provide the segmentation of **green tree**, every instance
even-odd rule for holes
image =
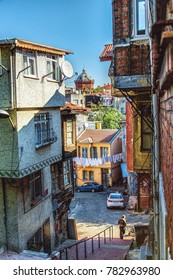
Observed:
[[[124,116],[116,109],[112,107],[107,107],[103,106],[99,103],[98,105],[92,104],[91,107],[91,112],[89,116],[89,120],[94,121],[101,121],[102,123],[102,128],[105,129],[120,129],[121,127],[120,120],[124,119]]]

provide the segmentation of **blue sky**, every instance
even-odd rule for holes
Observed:
[[[104,85],[104,83],[110,83],[108,72],[110,62],[100,62],[99,57],[106,43],[112,43],[112,13],[111,0],[0,0],[1,21],[0,28],[0,39],[13,38],[19,38],[52,46],[69,50],[75,54],[66,56],[66,59],[71,62],[75,73],[81,74],[83,67],[87,72],[95,81],[95,87],[99,85]],[[74,87],[73,78],[69,83],[69,85]]]

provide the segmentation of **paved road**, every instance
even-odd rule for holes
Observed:
[[[107,195],[107,191],[98,193],[83,192],[79,193],[75,192],[75,195],[71,202],[70,209],[71,211],[69,216],[76,219],[78,235],[78,239],[91,236],[106,228],[106,227],[110,225],[114,225],[115,237],[119,236],[117,224],[118,220],[123,214],[126,215],[128,225],[127,230],[131,229],[135,223],[141,222],[146,223],[149,221],[149,216],[144,214],[129,214],[126,210],[116,209],[107,209],[106,205]]]

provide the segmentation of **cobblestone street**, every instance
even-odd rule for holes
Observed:
[[[148,223],[149,219],[148,215],[141,213],[142,214],[136,213],[130,213],[125,210],[117,209],[107,209],[106,205],[107,195],[107,191],[97,193],[79,193],[75,192],[74,198],[72,200],[70,207],[70,212],[69,217],[76,219],[78,238],[79,240],[85,237],[89,237],[101,231],[110,225],[114,225],[114,236],[115,238],[119,237],[119,232],[117,224],[118,220],[122,215],[126,215],[127,223],[126,235],[128,235],[128,232],[133,228],[134,224],[139,223]]]

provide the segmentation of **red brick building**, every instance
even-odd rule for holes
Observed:
[[[159,240],[157,254],[159,259],[173,259],[173,113],[173,67],[173,21],[172,17],[173,9],[173,1],[167,0],[156,0],[156,8],[154,11],[154,22],[152,26],[152,47],[153,69],[152,73],[153,87],[153,93],[155,98],[155,102],[153,102],[153,109],[157,118],[158,114],[158,126],[155,126],[155,134],[159,140],[158,147],[155,147],[155,153],[158,159],[158,169],[155,178],[156,184],[155,188],[158,199],[156,204],[157,208],[156,209],[159,214],[158,228],[159,234]]]
[[[127,168],[131,175],[137,179],[138,210],[147,209],[152,207],[151,199],[149,199],[151,192],[151,182],[150,178],[151,174],[151,117],[150,119],[151,113],[150,106],[151,102],[150,97],[151,88],[150,79],[150,47],[147,20],[148,13],[147,6],[147,1],[114,0],[112,3],[113,25],[113,58],[112,62],[113,68],[113,74],[111,78],[113,86],[113,96],[120,97],[125,97],[128,102],[126,116],[127,156]],[[129,189],[133,189],[130,185]]]
[[[83,69],[82,73],[79,75],[75,81],[76,90],[80,90],[84,92],[89,92],[93,91],[94,87],[94,79],[91,78],[87,73],[85,69]]]

